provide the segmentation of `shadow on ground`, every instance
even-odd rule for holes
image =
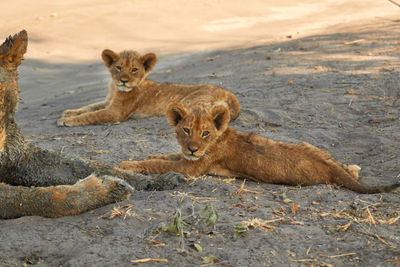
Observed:
[[[110,265],[129,266],[132,260],[147,258],[165,259],[169,262],[150,264],[188,266],[214,263],[218,266],[312,266],[369,266],[376,265],[395,266],[400,261],[400,191],[389,194],[363,195],[328,185],[305,187],[292,187],[246,182],[244,187],[252,191],[235,194],[244,180],[213,177],[199,177],[172,191],[137,191],[126,201],[117,206],[110,205],[82,215],[51,220],[38,217],[26,217],[14,220],[0,221],[0,264],[42,264],[51,266]],[[398,182],[400,177],[400,125],[399,121],[400,89],[399,63],[400,23],[387,21],[344,29],[338,33],[326,34],[244,49],[162,57],[149,78],[161,82],[194,83],[212,83],[226,88],[237,94],[242,106],[242,113],[231,125],[245,132],[253,132],[273,139],[291,142],[306,141],[330,151],[341,162],[361,165],[360,182],[372,186]],[[167,153],[179,150],[171,129],[163,117],[138,120],[134,118],[119,124],[69,128],[58,128],[55,123],[64,109],[74,108],[103,99],[106,93],[108,74],[101,62],[75,65],[55,64],[26,60],[21,69],[22,102],[16,118],[24,133],[29,136],[32,142],[43,147],[113,164],[131,158],[142,159],[151,154]],[[183,239],[176,234],[166,232],[162,225],[168,226],[176,209],[180,211],[186,223]],[[204,218],[199,214],[208,205],[214,207],[220,216],[214,225],[206,227],[207,210]],[[185,252],[181,251],[182,240]]]

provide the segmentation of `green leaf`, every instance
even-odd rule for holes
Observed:
[[[207,227],[210,227],[214,225],[217,221],[219,217],[217,212],[215,208],[213,206],[209,205],[208,205],[201,211],[200,215],[203,217],[206,212],[208,211],[208,216],[205,222]]]
[[[199,253],[202,253],[202,247],[198,244],[194,243],[193,245]]]
[[[203,264],[208,264],[213,263],[216,258],[213,256],[205,256],[207,257],[202,257],[202,260]]]
[[[203,217],[206,212],[209,208],[209,205],[206,205],[205,208],[204,207],[200,214],[202,217]]]
[[[249,231],[249,229],[247,225],[245,225],[239,224],[234,227],[235,232],[234,233],[233,238],[236,239],[238,238]]]

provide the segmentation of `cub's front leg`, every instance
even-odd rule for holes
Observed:
[[[63,117],[66,117],[75,116],[89,112],[91,112],[96,111],[101,109],[105,109],[108,103],[105,101],[101,102],[100,102],[92,104],[76,109],[68,109],[63,112]]]
[[[100,124],[108,122],[119,122],[127,119],[128,115],[124,113],[116,112],[111,109],[103,109],[97,111],[85,113],[77,116],[68,117],[60,118],[57,122],[57,126],[78,126],[89,125]]]
[[[151,155],[146,158],[146,160],[154,159],[158,159],[174,161],[178,161],[184,158],[181,152],[177,152],[179,153],[175,153],[160,155]]]
[[[199,176],[207,173],[208,166],[202,160],[196,161],[189,161],[183,158],[176,160],[160,159],[160,158],[141,161],[124,161],[120,163],[118,167],[123,169],[130,170],[136,172],[145,172],[158,174],[162,174],[172,172],[180,173],[186,176]],[[173,159],[177,154],[170,154],[165,157],[171,156]]]

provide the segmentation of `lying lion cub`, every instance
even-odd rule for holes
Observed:
[[[182,148],[182,153],[150,156],[146,161],[125,161],[120,163],[118,167],[139,172],[162,173],[174,171],[189,176],[198,176],[206,174],[225,176],[234,176],[247,178],[257,181],[277,184],[296,185],[309,185],[331,183],[339,185],[360,193],[370,193],[389,192],[400,186],[400,184],[370,188],[360,184],[357,180],[360,168],[355,165],[345,165],[338,162],[331,157],[330,153],[304,142],[297,144],[283,143],[252,134],[246,134],[228,127],[230,116],[229,111],[223,106],[216,106],[210,109],[198,105],[185,108],[181,103],[173,103],[168,106],[167,113],[167,118],[170,124],[175,127],[178,141]]]
[[[169,103],[182,101],[189,105],[203,98],[211,103],[220,103],[226,105],[231,112],[230,117],[233,119],[237,117],[240,109],[239,103],[236,97],[230,92],[217,86],[204,84],[190,85],[159,83],[153,81],[146,78],[149,73],[153,68],[157,61],[156,55],[152,53],[146,54],[142,56],[138,53],[134,51],[123,51],[119,54],[107,49],[102,52],[103,60],[111,75],[111,79],[108,90],[108,96],[104,102],[96,103],[78,109],[66,110],[62,113],[65,117],[58,119],[58,126],[73,126],[99,124],[109,122],[118,122],[126,120],[133,114],[141,117],[153,115],[158,116],[164,115],[167,107]]]
[[[31,215],[50,217],[56,217],[76,215],[105,205],[127,199],[133,190],[131,186],[124,181],[111,175],[117,174],[111,168],[106,168],[98,164],[90,163],[77,159],[67,157],[62,154],[42,149],[26,141],[17,124],[14,117],[19,99],[18,74],[18,68],[27,49],[28,33],[24,30],[19,33],[9,37],[0,46],[0,219],[5,219]]]

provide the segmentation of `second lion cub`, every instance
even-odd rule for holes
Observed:
[[[223,176],[229,176],[246,178],[261,182],[291,185],[310,185],[332,183],[349,189],[359,193],[369,194],[393,191],[400,186],[400,183],[386,186],[368,187],[357,181],[360,168],[355,165],[345,165],[333,159],[330,153],[305,142],[294,144],[275,141],[258,135],[242,133],[233,128],[227,127],[230,119],[229,111],[223,106],[207,107],[200,102],[194,106],[185,106],[179,103],[171,103],[167,110],[167,118],[169,122],[175,129],[177,140],[181,147],[181,152],[172,154],[151,156],[145,161],[124,161],[119,164],[119,168],[127,169],[136,172],[160,173],[175,172],[188,176],[198,176],[207,174]]]
[[[189,106],[199,100],[208,102],[211,106],[218,105],[223,105],[229,109],[231,119],[237,118],[240,108],[239,102],[235,95],[225,89],[219,87],[214,85],[202,84],[190,85],[163,83],[158,83],[146,78],[157,62],[157,56],[153,53],[149,53],[142,56],[138,52],[132,51],[123,51],[118,54],[106,48],[102,53],[102,58],[111,75],[111,79],[108,90],[108,95],[105,101],[88,105],[78,109],[66,110],[63,113],[64,117],[58,120],[58,126],[74,126],[98,124],[109,122],[118,122],[126,120],[133,114],[140,117],[151,116],[160,116],[165,114],[168,104],[175,102],[182,102]]]

